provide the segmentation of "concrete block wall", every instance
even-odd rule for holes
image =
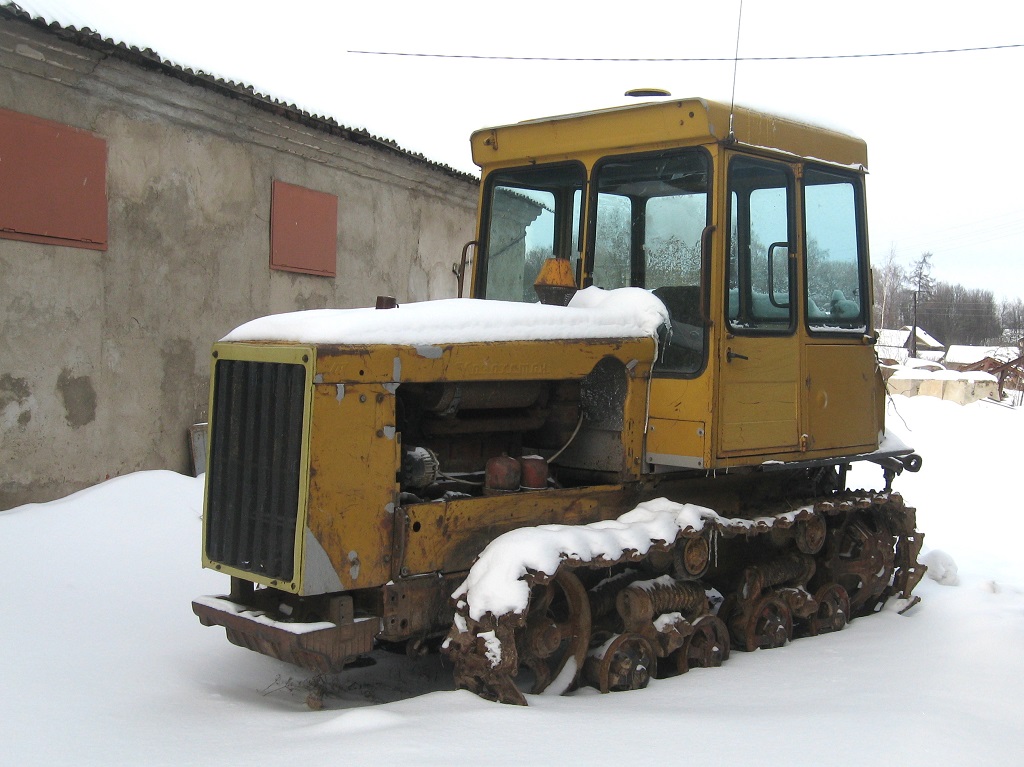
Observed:
[[[299,309],[372,305],[377,294],[390,294],[405,302],[453,296],[458,288],[450,268],[473,233],[478,181],[409,155],[330,134],[285,113],[258,109],[240,99],[68,41],[22,21],[0,18],[0,107],[93,132],[107,142],[108,249],[96,251],[0,239],[0,510],[31,501],[52,499],[110,477],[141,469],[189,470],[187,426],[206,419],[210,344],[239,324],[256,316]],[[269,269],[270,194],[274,178],[338,196],[337,276],[332,279]]]

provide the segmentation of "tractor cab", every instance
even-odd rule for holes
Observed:
[[[649,399],[646,460],[651,470],[704,469],[774,462],[816,461],[877,450],[882,427],[883,384],[876,370],[864,190],[866,146],[857,138],[792,120],[698,99],[686,99],[596,111],[481,130],[472,136],[473,157],[483,170],[477,254],[470,279],[474,297],[510,301],[567,303],[577,288],[640,287],[662,300],[672,319],[660,340]]]

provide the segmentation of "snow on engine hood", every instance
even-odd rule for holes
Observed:
[[[357,344],[440,345],[478,342],[657,337],[658,328],[669,321],[668,311],[657,297],[642,288],[624,288],[607,291],[594,286],[576,293],[567,307],[474,299],[446,299],[404,304],[395,309],[379,310],[372,308],[310,310],[273,315],[246,322],[221,339],[226,342],[245,341],[287,342],[318,344]]]

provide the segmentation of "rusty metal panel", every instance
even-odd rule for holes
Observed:
[[[334,195],[274,180],[272,188],[271,241],[270,255],[272,268],[277,269],[333,277],[336,272],[338,198]]]
[[[388,641],[401,641],[415,637],[422,637],[441,631],[447,631],[452,625],[454,606],[449,597],[465,578],[465,572],[453,574],[436,573],[387,583],[382,589],[383,613],[381,620],[382,628],[379,638]]]
[[[253,610],[223,597],[207,597],[192,601],[193,611],[205,626],[223,626],[231,643],[300,667],[324,674],[336,673],[355,660],[357,656],[372,651],[374,639],[380,628],[380,620],[375,618],[360,618],[338,626],[326,621],[314,624],[282,622],[270,619],[259,610]]]
[[[106,141],[95,134],[58,123],[7,110],[0,109],[0,237],[98,250],[107,248]]]

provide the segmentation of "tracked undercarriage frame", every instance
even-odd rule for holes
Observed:
[[[456,617],[444,647],[455,668],[456,685],[497,702],[526,705],[525,693],[564,693],[585,682],[604,692],[644,688],[652,677],[674,676],[694,667],[719,666],[731,651],[781,647],[793,638],[840,630],[853,618],[876,611],[893,594],[907,601],[906,608],[918,600],[910,595],[926,569],[917,562],[924,536],[916,531],[915,513],[898,494],[857,491],[837,494],[752,519],[723,517],[705,509],[697,522],[683,522],[672,540],[661,539],[588,558],[564,547],[552,572],[524,565],[521,580],[530,588],[526,605],[499,615],[475,606],[473,590],[464,586],[457,594]],[[541,533],[558,537],[560,530],[551,528]],[[485,556],[473,568],[489,566]]]

